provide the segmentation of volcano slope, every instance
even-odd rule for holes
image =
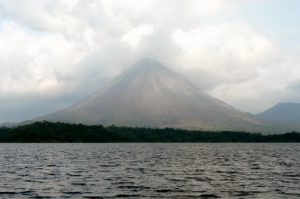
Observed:
[[[221,130],[258,132],[267,131],[271,131],[270,124],[258,119],[251,115],[239,111],[223,102],[208,95],[187,81],[179,75],[155,60],[145,59],[132,66],[128,71],[86,100],[79,103],[71,107],[37,119],[34,121],[42,121],[76,123],[89,124],[87,125],[100,124],[107,126],[112,125],[134,127],[167,128],[165,127],[196,130],[210,130],[217,131]]]

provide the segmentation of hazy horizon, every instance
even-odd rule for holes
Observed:
[[[230,0],[226,2],[222,0],[169,1],[145,0],[142,4],[135,0],[123,1],[109,0],[77,1],[52,1],[0,0],[0,122],[17,122],[48,114],[70,106],[90,96],[143,58],[149,57],[158,60],[187,79],[203,91],[244,112],[259,113],[281,102],[300,102],[300,60],[298,56],[300,48],[299,41],[300,28],[298,24],[300,17],[298,10],[300,2],[296,0],[280,1],[281,0],[243,1]]]

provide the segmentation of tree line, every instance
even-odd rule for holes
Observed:
[[[89,143],[96,142],[300,142],[300,132],[290,132],[282,134],[265,135],[260,133],[239,132],[229,131],[221,131],[217,132],[196,130],[196,131],[168,128],[161,129],[157,128],[145,128],[123,127],[111,126],[105,127],[101,125],[94,125],[90,126],[81,124],[55,123],[44,121],[10,128],[4,127],[0,127],[0,142],[56,142],[85,142]]]

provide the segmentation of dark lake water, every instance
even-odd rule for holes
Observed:
[[[0,198],[300,198],[300,144],[231,144],[226,144],[0,144]]]

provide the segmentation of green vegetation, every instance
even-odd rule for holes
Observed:
[[[119,127],[114,126],[104,127],[100,125],[88,126],[80,124],[52,123],[50,122],[38,122],[31,124],[10,128],[0,127],[0,142],[300,142],[300,133],[294,132],[276,135],[264,135],[257,133],[237,132],[225,131],[219,132],[197,131],[192,131],[168,128],[162,129],[141,128]]]

